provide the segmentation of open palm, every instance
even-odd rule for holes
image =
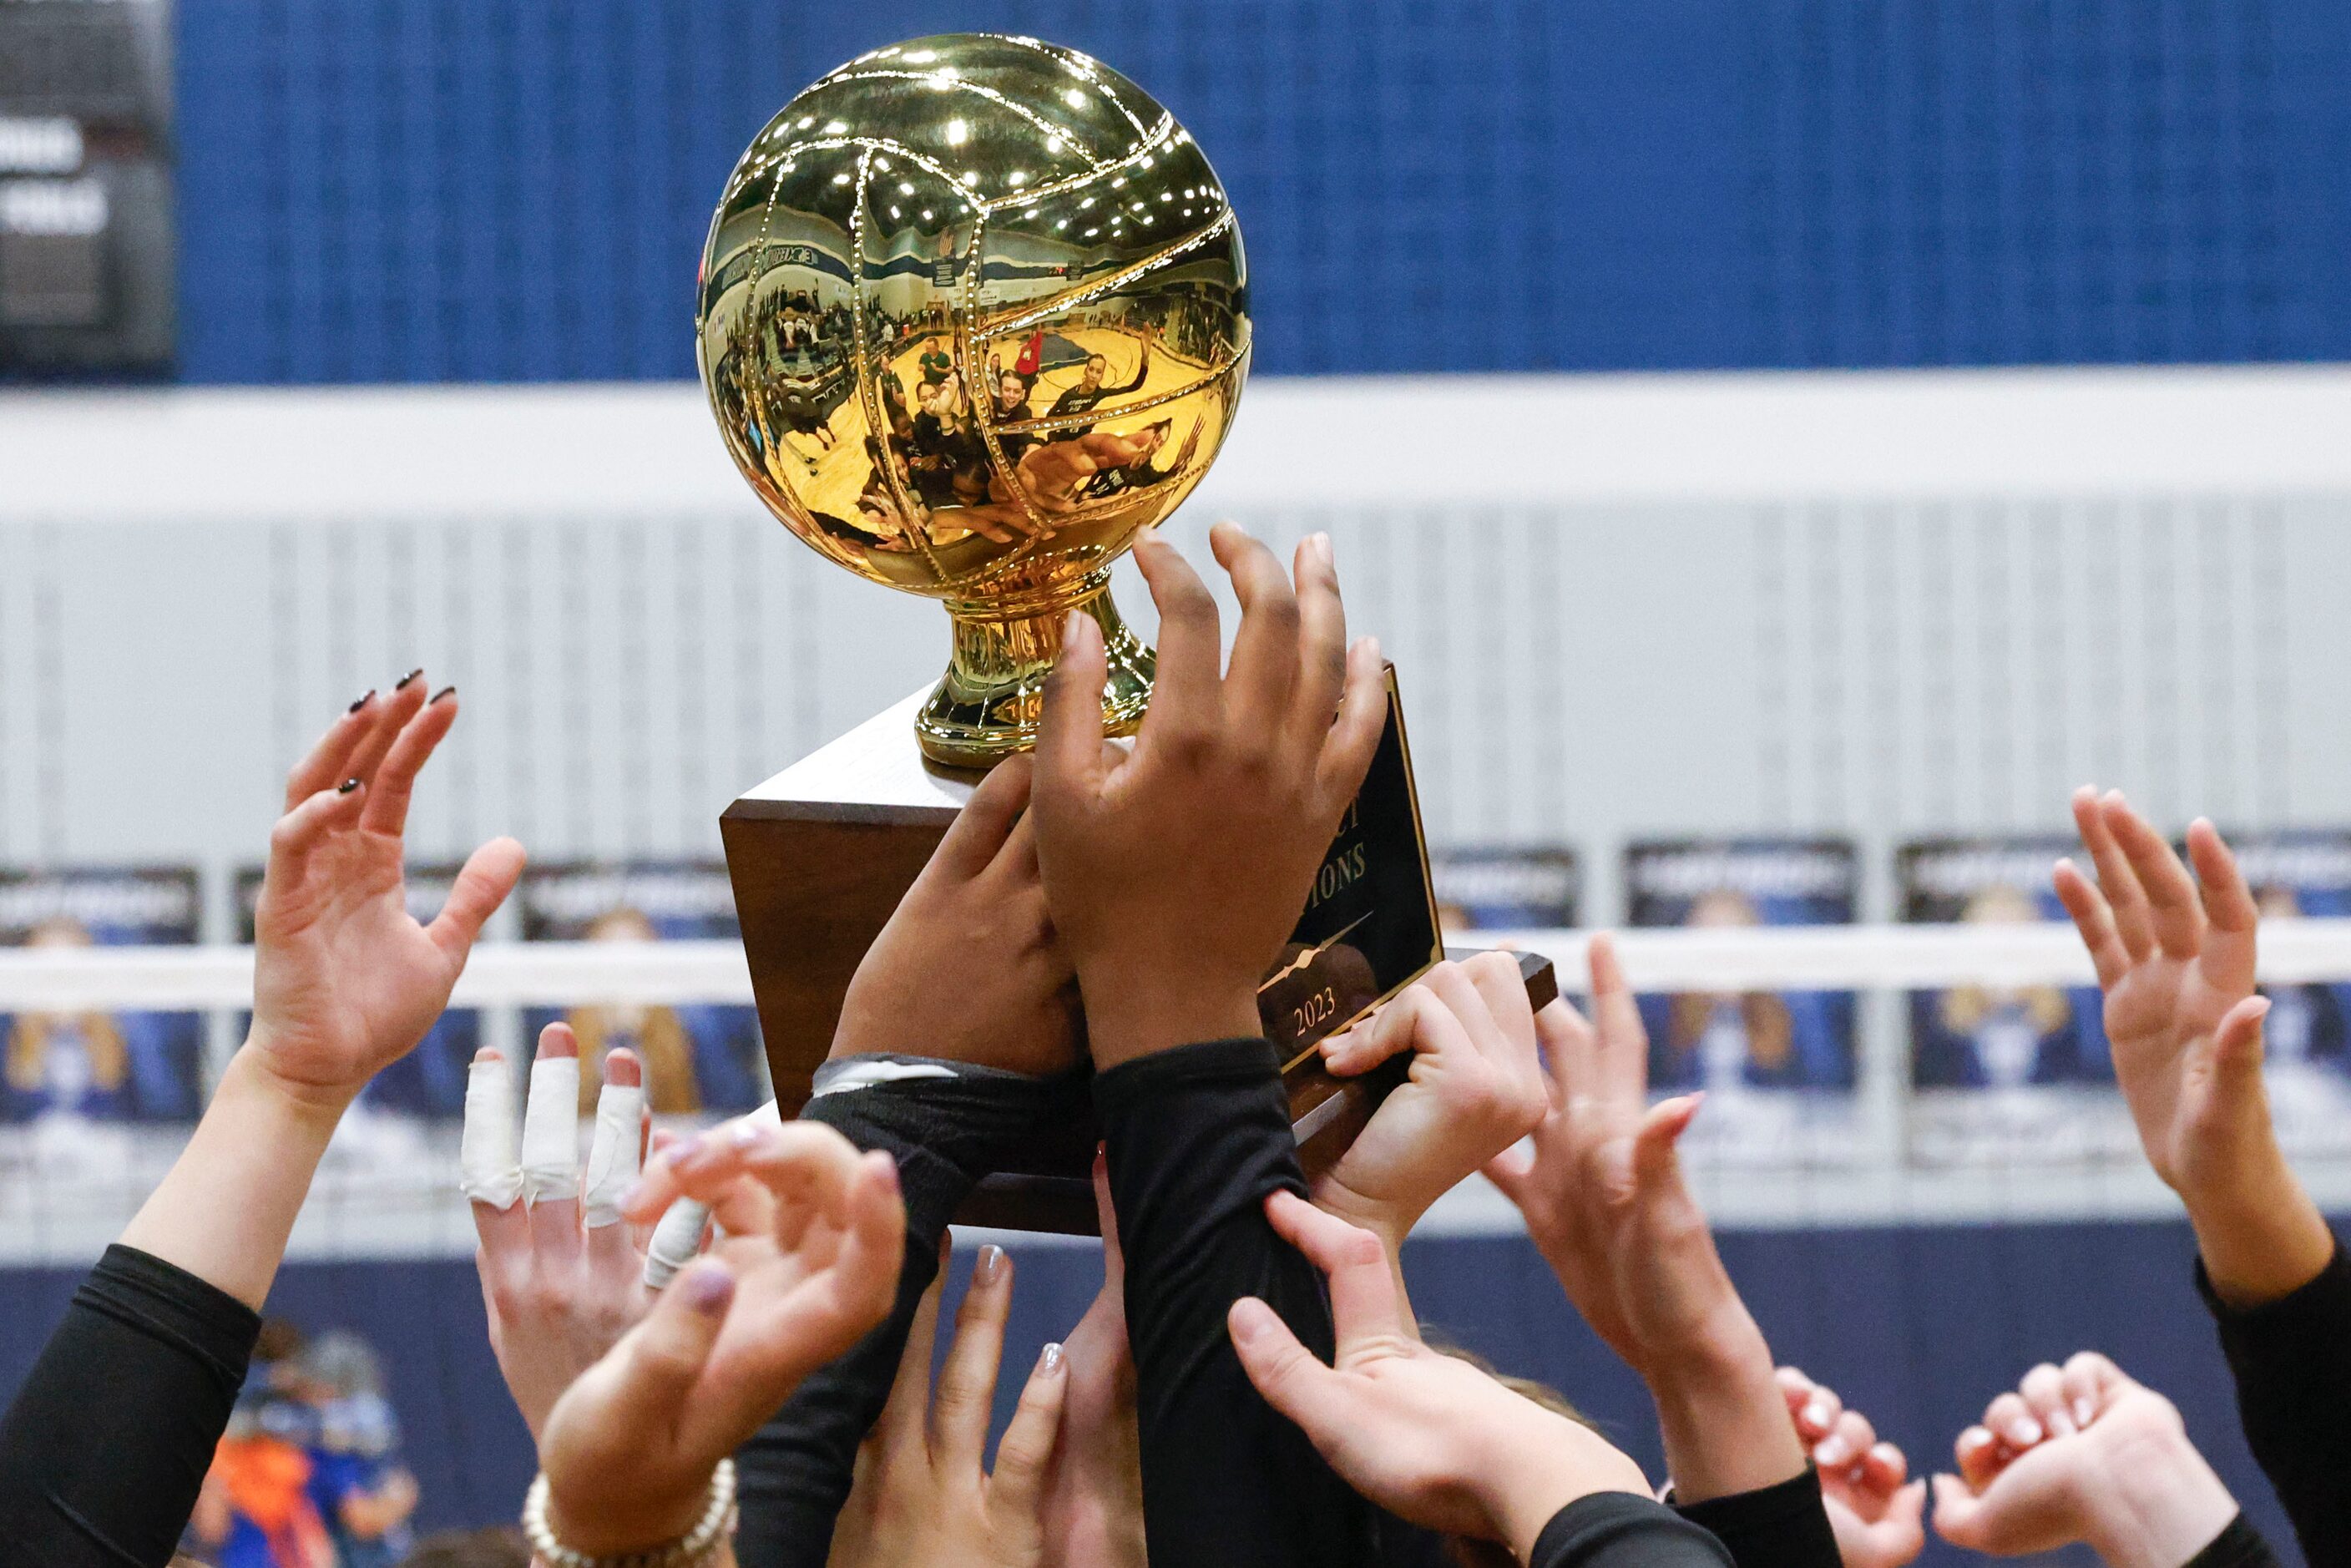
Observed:
[[[388,695],[356,704],[289,775],[285,812],[272,834],[269,862],[256,915],[256,1002],[252,1047],[282,1082],[325,1098],[352,1095],[378,1071],[413,1048],[441,1013],[481,926],[516,883],[525,856],[512,839],[494,839],[469,858],[438,917],[428,926],[410,915],[404,900],[402,835],[415,777],[457,716],[453,692],[427,703],[422,678],[413,677]]]
[[[2200,820],[2189,829],[2189,844],[2202,886],[2153,828],[2116,791],[2101,797],[2085,788],[2073,800],[2075,821],[2098,872],[2095,886],[2070,862],[2059,864],[2054,883],[2092,956],[2105,998],[2104,1020],[2118,1082],[2129,1104],[2146,1153],[2158,1176],[2176,1189],[2199,1181],[2199,1161],[2233,1154],[2238,1125],[2247,1109],[2223,1069],[2250,1051],[2257,1059],[2265,1003],[2254,998],[2257,907],[2233,857],[2210,822]]]

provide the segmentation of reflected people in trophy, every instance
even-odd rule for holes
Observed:
[[[979,767],[1033,742],[1039,695],[1071,608],[1102,622],[1113,668],[1104,694],[1107,728],[1130,734],[1147,699],[1154,661],[1106,598],[1108,567],[1144,527],[1163,521],[1206,473],[1228,430],[1247,370],[1250,336],[1243,248],[1219,181],[1186,131],[1134,84],[1085,55],[1030,39],[957,34],[877,49],[831,72],[784,108],[748,147],[728,183],[705,247],[697,317],[697,356],[712,406],[737,464],[778,521],[830,559],[884,585],[945,599],[956,623],[949,672],[916,727],[933,760]]]

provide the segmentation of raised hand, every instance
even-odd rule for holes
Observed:
[[[2284,1295],[2318,1274],[2332,1255],[2333,1238],[2276,1145],[2262,1074],[2263,1019],[2270,1003],[2255,994],[2257,904],[2233,857],[2210,821],[2199,818],[2188,831],[2194,879],[2171,848],[2116,790],[2101,796],[2086,786],[2073,798],[2074,817],[2098,873],[2095,886],[2070,860],[2057,863],[2054,885],[2090,952],[2105,998],[2104,1020],[2115,1070],[2150,1165],[2185,1201],[2216,1291],[2242,1307]]]
[[[1143,1511],[1136,1374],[1128,1342],[1124,1312],[1124,1270],[1104,1159],[1098,1153],[1092,1176],[1104,1249],[1103,1287],[1062,1346],[1065,1385],[1060,1433],[1048,1477],[1044,1501],[1045,1562],[1049,1568],[1144,1568],[1147,1561]]]
[[[476,1259],[493,1348],[511,1394],[535,1437],[560,1393],[642,1317],[653,1299],[645,1285],[643,1230],[622,1222],[617,1200],[638,1176],[650,1131],[642,1065],[632,1051],[620,1048],[607,1053],[585,1187],[579,1169],[577,1125],[579,1046],[570,1026],[556,1021],[542,1030],[531,1073],[528,1102],[517,1140],[513,1077],[499,1051],[486,1047],[475,1056],[469,1081],[460,1158],[478,1237]]]
[[[2086,1542],[2111,1568],[2179,1568],[2218,1536],[2238,1507],[2188,1437],[2171,1402],[2130,1379],[2103,1355],[2085,1351],[2059,1368],[2043,1363],[2028,1373],[2018,1390],[1992,1399],[1980,1424],[1963,1431],[1954,1448],[1959,1475],[1936,1474],[1934,1529],[1952,1544],[2004,1557]]]
[[[1900,1568],[1916,1560],[1924,1548],[1923,1514],[1928,1482],[1907,1480],[1907,1460],[1897,1446],[1880,1440],[1867,1417],[1845,1408],[1834,1389],[1815,1382],[1797,1368],[1782,1366],[1776,1375],[1791,1417],[1815,1466],[1843,1568]]]
[[[1433,1202],[1531,1132],[1549,1108],[1548,1089],[1538,1051],[1535,1022],[1517,961],[1507,953],[1486,953],[1462,963],[1441,962],[1369,1019],[1321,1042],[1325,1065],[1337,1076],[1360,1075],[1400,1051],[1411,1052],[1409,1076],[1389,1094],[1338,1164],[1314,1186],[1316,1204],[1380,1235],[1393,1253]]]
[[[1512,1392],[1479,1369],[1423,1345],[1401,1302],[1380,1239],[1284,1191],[1267,1200],[1269,1222],[1327,1275],[1337,1344],[1334,1365],[1322,1364],[1266,1303],[1249,1296],[1234,1302],[1228,1320],[1237,1352],[1253,1385],[1273,1407],[1297,1424],[1339,1475],[1378,1506],[1427,1528],[1505,1544],[1524,1563],[1551,1516],[1573,1500],[1602,1490],[1648,1494],[1639,1468],[1593,1432]]]
[[[1534,1019],[1551,1072],[1550,1107],[1533,1131],[1531,1154],[1506,1153],[1488,1165],[1488,1176],[1521,1210],[1533,1240],[1588,1325],[1644,1378],[1656,1402],[1677,1495],[1694,1502],[1773,1484],[1802,1472],[1804,1461],[1773,1379],[1769,1347],[1721,1265],[1708,1226],[1682,1176],[1676,1144],[1699,1106],[1698,1095],[1646,1104],[1646,1033],[1610,939],[1601,935],[1589,946],[1593,1027],[1562,998],[1546,1007]]]
[[[256,990],[252,1029],[246,1049],[271,1076],[302,1097],[340,1111],[378,1071],[413,1048],[440,1015],[482,925],[513,888],[524,863],[523,848],[510,838],[492,839],[469,857],[438,916],[427,926],[409,915],[404,898],[402,838],[416,776],[458,716],[454,687],[427,701],[421,670],[381,696],[371,694],[348,711],[290,774],[256,915]]]
[[[904,1245],[904,1216],[893,1164],[886,1154],[862,1155],[831,1129],[804,1122],[780,1126],[745,1117],[659,1152],[622,1208],[625,1218],[648,1224],[682,1194],[708,1205],[723,1234],[709,1254],[681,1273],[640,1322],[565,1391],[548,1417],[538,1446],[549,1492],[549,1522],[562,1544],[594,1556],[646,1550],[684,1535],[703,1511],[716,1463],[743,1443],[812,1369],[836,1357],[883,1319],[893,1298]]]
[[[1217,607],[1204,582],[1168,544],[1146,535],[1134,552],[1161,612],[1155,694],[1130,755],[1105,754],[1099,696],[1106,673],[1099,627],[1074,612],[1047,695],[1038,750],[1034,808],[1042,874],[1053,921],[1084,991],[1090,1050],[1100,1069],[1191,1041],[1259,1035],[1255,988],[1301,914],[1321,858],[1367,769],[1384,720],[1378,648],[1368,638],[1349,650],[1332,554],[1324,535],[1302,541],[1293,562],[1297,587],[1265,547],[1228,524],[1217,525],[1210,542],[1238,591],[1243,619],[1222,677]]]
[[[1036,824],[1029,810],[1033,764],[1025,755],[1000,762],[977,788],[859,967],[844,1001],[831,1055],[891,1051],[918,1053],[1043,1076],[1071,1069],[1079,1055],[1074,972],[1050,921],[1039,865]]]
[[[887,1406],[861,1450],[855,1484],[838,1519],[829,1563],[831,1568],[1032,1568],[1045,1562],[1044,1488],[1069,1382],[1061,1345],[1045,1345],[998,1448],[992,1475],[984,1461],[1013,1281],[1013,1261],[998,1247],[984,1247],[957,1314],[956,1328],[934,1396],[931,1373],[941,1287],[935,1281],[923,1297]]]

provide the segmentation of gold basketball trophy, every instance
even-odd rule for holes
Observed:
[[[773,1079],[787,1115],[804,1103],[856,965],[969,791],[943,769],[980,769],[1032,745],[1066,614],[1082,609],[1101,624],[1110,668],[1102,700],[1109,734],[1134,734],[1149,701],[1155,659],[1111,602],[1109,569],[1142,528],[1168,517],[1203,476],[1229,428],[1249,365],[1250,329],[1242,239],[1221,183],[1189,133],[1135,84],[1088,56],[1027,37],[949,34],[874,50],[830,73],[789,102],[752,141],[729,178],[705,246],[696,307],[696,362],[730,454],[770,512],[808,546],[876,583],[943,600],[954,632],[943,679],[743,796],[722,822]],[[1302,1142],[1335,1158],[1393,1079],[1343,1084],[1322,1073],[1312,1045],[1442,956],[1409,762],[1391,676],[1389,731],[1294,941],[1260,995],[1270,1033],[1282,1048]],[[990,1182],[964,1218],[1040,1228],[1092,1229],[1089,1130],[1078,1127]]]

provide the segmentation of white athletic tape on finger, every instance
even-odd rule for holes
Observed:
[[[677,1198],[660,1219],[649,1242],[643,1277],[648,1290],[662,1290],[697,1255],[710,1215],[710,1207],[690,1198]]]
[[[465,1103],[460,1149],[461,1188],[468,1197],[502,1209],[513,1204],[522,1192],[523,1179],[519,1163],[514,1075],[505,1060],[477,1058],[470,1064]]]
[[[580,1063],[578,1058],[540,1056],[534,1061],[523,1121],[521,1160],[524,1195],[529,1203],[575,1197],[579,1193],[578,1104]]]
[[[585,1224],[591,1228],[612,1225],[620,1220],[619,1197],[639,1176],[642,1148],[642,1117],[645,1092],[641,1085],[623,1085],[607,1082],[601,1090],[582,1198]]]

